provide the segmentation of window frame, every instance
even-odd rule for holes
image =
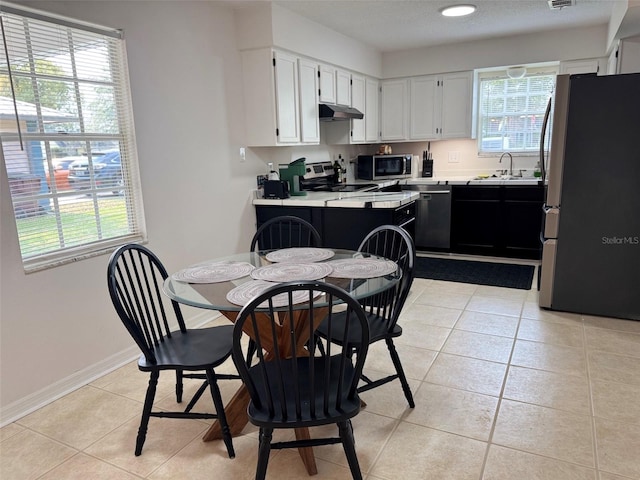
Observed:
[[[517,148],[505,142],[505,134],[499,135],[499,148],[483,148],[483,141],[493,137],[487,135],[483,136],[483,120],[491,115],[483,110],[483,81],[502,80],[517,82],[522,79],[510,79],[507,73],[508,67],[494,67],[475,70],[476,81],[475,92],[476,98],[474,120],[475,126],[474,131],[477,144],[478,157],[494,157],[506,151],[519,156],[539,156],[539,142],[534,142],[529,148]],[[554,82],[549,92],[544,94],[547,98],[553,98],[555,90],[555,78],[559,73],[559,62],[548,62],[544,63],[523,65],[526,69],[526,73],[522,78],[528,81],[532,78],[544,76],[554,76]],[[502,115],[503,119],[516,116],[525,117],[536,117],[535,122],[542,122],[548,100],[544,100],[544,105],[541,104],[539,109],[533,109],[516,112],[506,112],[506,100],[510,95],[504,92],[505,106]],[[523,129],[514,131],[519,135],[524,136],[539,133],[537,130]],[[528,85],[526,96],[527,104],[529,98],[542,93],[536,92],[531,92]],[[524,122],[532,122],[530,118]],[[504,120],[499,122],[504,126]]]
[[[0,134],[0,160],[9,180],[12,173],[6,153],[18,144],[22,150],[30,173],[35,176],[34,165],[41,160],[44,164],[44,171],[50,179],[48,193],[40,191],[23,193],[17,201],[43,202],[52,211],[58,236],[58,248],[49,246],[39,252],[25,251],[22,234],[17,230],[24,270],[28,273],[58,266],[110,252],[119,245],[131,242],[146,243],[147,237],[137,156],[125,42],[122,31],[3,2],[0,8],[3,23],[2,30],[0,75],[9,78],[15,112],[13,118],[17,131],[9,130],[4,125]],[[79,109],[77,116],[80,130],[69,132],[46,131],[42,105],[35,88],[33,104],[38,129],[34,132],[23,132],[20,125],[23,120],[16,99],[12,76],[16,74],[11,65],[7,34],[24,41],[24,50],[29,53],[29,72],[21,71],[18,76],[31,79],[35,85],[38,81],[54,80],[67,82],[74,87],[75,101],[80,101],[79,88],[88,81],[77,74],[77,67],[81,67],[81,60],[73,58],[71,62],[74,72],[73,76],[54,76],[36,71],[36,61],[27,38],[35,28],[45,32],[49,27],[67,33],[69,51],[74,52],[85,45],[79,39],[96,39],[106,46],[108,81],[92,82],[108,88],[113,97],[110,107],[116,113],[113,122],[117,131],[110,132],[94,127],[94,131],[85,131],[83,126],[91,115],[89,108]],[[92,208],[97,234],[66,242],[61,218],[60,201],[69,200],[80,191],[58,190],[54,172],[51,146],[62,141],[87,146],[87,161],[91,179],[89,189],[81,191],[87,196],[88,210]],[[98,163],[99,153],[91,145],[116,145],[120,158],[120,171],[118,179],[100,188],[96,180],[96,170],[92,167]],[[122,194],[122,202],[118,204],[120,223],[116,234],[101,227],[111,214],[105,213],[103,194],[117,187]],[[5,34],[5,23],[6,18],[19,19],[25,26],[22,40],[16,33],[17,27]],[[43,222],[28,235],[51,233],[54,229],[50,222]],[[21,218],[16,207],[16,195],[12,190],[11,194],[16,227]],[[32,147],[39,142],[40,157],[32,153]],[[72,227],[82,230],[82,222]],[[39,172],[40,183],[44,178],[44,172]]]

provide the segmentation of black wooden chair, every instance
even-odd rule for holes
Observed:
[[[393,340],[402,334],[402,329],[398,324],[398,319],[407,297],[414,279],[415,251],[413,241],[408,233],[400,227],[392,225],[383,225],[372,230],[365,238],[359,247],[359,251],[381,256],[397,262],[402,272],[402,277],[396,287],[380,294],[363,299],[360,302],[366,313],[370,331],[370,343],[384,340],[386,344],[395,369],[397,373],[376,380],[372,380],[363,374],[362,378],[364,384],[357,389],[361,393],[393,381],[399,379],[407,401],[411,408],[415,408],[415,403]],[[343,332],[352,322],[347,322],[349,315],[344,313],[334,320],[334,325],[331,331],[324,322],[317,330],[318,335],[335,343],[341,344],[344,340]],[[356,328],[350,328],[350,334],[347,341],[350,347],[357,351],[360,347],[356,321]]]
[[[324,281],[279,283],[254,299],[243,308],[235,322],[233,342],[233,359],[252,399],[248,408],[249,421],[259,427],[259,453],[255,479],[261,480],[265,477],[271,449],[296,448],[342,443],[353,478],[362,479],[355,449],[351,419],[360,412],[361,403],[356,390],[368,348],[369,332],[366,317],[360,305],[346,291]],[[315,328],[323,319],[330,330],[336,317],[335,308],[339,303],[348,312],[359,338],[356,343],[346,342],[352,331],[344,330],[343,345],[357,345],[355,357],[351,349],[334,344],[324,345],[325,354],[321,356],[316,342],[307,342],[314,334]],[[338,427],[338,437],[303,439],[272,443],[273,429],[296,429],[336,423]],[[245,332],[251,332],[257,346],[258,361],[252,366],[247,365],[245,358],[247,343],[240,341]],[[303,296],[297,300],[308,303],[292,305],[294,294]],[[282,299],[282,307],[278,307],[277,300]],[[315,293],[323,293],[319,297],[313,298]]]
[[[259,226],[251,242],[250,251],[255,251],[256,246],[261,250],[297,247],[321,247],[321,238],[319,234],[312,224],[301,218],[289,215],[272,218]]]
[[[291,215],[285,215],[272,218],[261,225],[257,230],[252,239],[250,249],[251,252],[256,251],[256,247],[260,250],[264,250],[281,248],[304,247],[321,247],[321,237],[313,225],[302,218]],[[256,347],[251,339],[246,360],[250,365]]]
[[[114,307],[124,325],[142,352],[138,362],[139,369],[150,374],[135,450],[136,457],[141,454],[147,431],[150,417],[181,418],[217,418],[221,424],[223,438],[230,458],[235,457],[232,441],[217,379],[239,379],[238,375],[217,375],[214,370],[231,356],[233,325],[187,330],[178,302],[168,300],[161,292],[162,284],[168,275],[158,257],[145,247],[137,244],[128,244],[117,249],[111,256],[108,266],[107,278],[109,291]],[[183,387],[183,378],[205,379],[183,412],[152,411],[159,375],[162,370],[176,371],[176,398],[178,403],[182,403]],[[198,413],[190,411],[208,386],[211,393],[216,413]],[[177,325],[178,329],[171,331]]]

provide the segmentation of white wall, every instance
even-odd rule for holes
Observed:
[[[238,48],[242,50],[275,46],[279,48],[289,50],[298,54],[378,78],[381,76],[382,55],[376,50],[349,37],[303,17],[280,6],[265,2],[248,8],[241,6],[237,9],[236,20],[238,39]]]
[[[246,249],[254,230],[254,211],[249,201],[249,190],[255,187],[255,173],[263,171],[262,162],[250,154],[242,164],[237,154],[243,134],[240,60],[235,43],[233,12],[229,9],[206,2],[37,1],[24,3],[37,8],[124,30],[126,38],[140,167],[150,248],[156,252],[171,271],[201,260]],[[101,256],[45,271],[25,275],[22,268],[6,175],[3,167],[0,182],[2,201],[1,218],[0,365],[2,423],[66,390],[76,387],[89,376],[102,373],[133,355],[132,342],[116,316],[108,296],[105,276],[108,256]],[[203,312],[193,309],[185,312],[192,320]]]
[[[306,19],[284,8],[274,5],[272,9],[273,21],[274,45],[292,50],[301,54],[377,78],[381,77],[382,56],[379,52],[339,32],[330,30],[319,24]],[[339,15],[339,10],[335,13]]]
[[[515,65],[553,61],[571,60],[602,57],[606,56],[607,38],[607,25],[590,27],[549,31],[540,33],[488,39],[484,40],[387,53],[383,54],[383,77],[388,78],[470,70],[478,68]]]

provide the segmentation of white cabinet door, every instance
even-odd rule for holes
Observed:
[[[337,69],[336,72],[336,103],[340,105],[348,106],[352,106],[352,100],[351,96],[352,92],[351,87],[351,74],[348,72],[343,70]]]
[[[276,112],[278,127],[278,141],[281,143],[297,143],[300,141],[298,91],[298,82],[297,57],[287,54],[279,52],[275,52],[275,75],[276,97]]]
[[[619,51],[617,73],[623,74],[628,73],[635,73],[640,72],[640,36],[631,37],[621,40],[619,46]]]
[[[430,140],[439,138],[439,134],[437,130],[440,126],[441,111],[440,80],[438,76],[422,76],[410,78],[410,131],[409,138],[412,140]]]
[[[396,80],[381,81],[381,103],[380,126],[381,129],[380,140],[385,141],[401,141],[407,138],[407,130],[406,126],[408,121],[407,107],[408,107],[408,79],[398,79]]]
[[[365,78],[354,74],[351,79],[351,106],[362,112],[364,115],[364,119],[351,119],[351,143],[364,143],[366,139],[365,132],[365,122],[369,114],[369,113],[366,107],[365,92]]]
[[[248,146],[277,146],[277,137],[276,133],[278,129],[275,108],[275,92],[274,57],[271,49],[244,50],[241,55],[242,60],[244,99],[244,109],[246,136],[245,141]]]
[[[303,59],[299,59],[298,62],[300,99],[300,139],[302,143],[319,143],[320,138],[319,125],[318,88],[317,89],[318,77],[318,67],[316,62]]]
[[[618,59],[619,49],[619,41],[614,47],[608,57],[607,62],[607,75],[617,74]]]
[[[441,76],[442,99],[440,132],[440,138],[471,138],[472,112],[472,71],[447,74]]]
[[[336,104],[336,68],[329,65],[319,65],[320,75],[320,102],[323,103]]]
[[[378,142],[379,136],[379,112],[380,92],[378,80],[371,78],[366,78],[365,83],[365,114],[364,118],[365,122],[365,142],[372,143]]]

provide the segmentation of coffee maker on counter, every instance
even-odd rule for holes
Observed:
[[[301,188],[301,182],[306,172],[306,157],[302,157],[288,164],[279,164],[279,171],[280,179],[287,182],[289,187],[289,194],[292,196],[304,196],[308,193]]]

